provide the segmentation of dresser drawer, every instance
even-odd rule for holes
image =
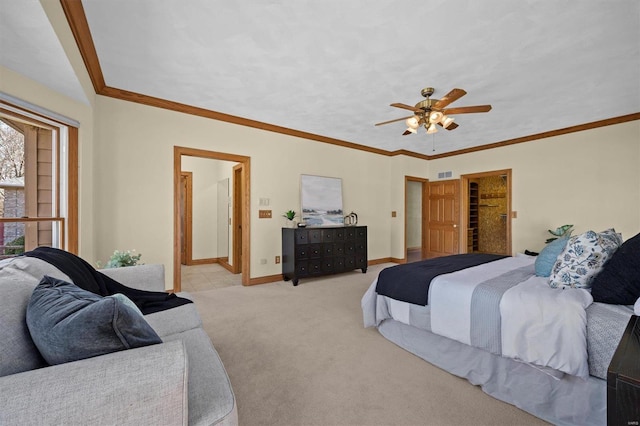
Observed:
[[[334,229],[327,229],[325,230],[321,230],[321,240],[323,244],[332,243],[337,240],[336,239],[336,230]]]
[[[282,272],[284,281],[292,280],[295,287],[300,277],[326,275],[360,269],[365,273],[368,265],[367,254],[367,228],[363,226],[347,226],[343,227],[299,228],[282,228]]]

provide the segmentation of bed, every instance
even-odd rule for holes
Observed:
[[[365,327],[376,327],[385,338],[425,360],[482,388],[484,392],[554,424],[605,425],[607,416],[607,368],[634,309],[634,301],[640,309],[640,284],[639,235],[623,243],[621,237],[608,250],[599,233],[593,233],[607,253],[591,255],[588,284],[585,288],[553,287],[553,276],[567,278],[557,266],[572,256],[566,253],[584,242],[584,234],[566,240],[558,253],[540,253],[540,258],[521,254],[511,257],[498,256],[473,263],[472,255],[458,255],[390,267],[380,272],[363,297],[361,302]],[[537,265],[548,255],[554,258],[552,277],[536,275]],[[625,303],[602,303],[602,294],[621,293],[616,287],[624,287]],[[460,261],[464,265],[449,272],[443,265]],[[434,267],[445,271],[430,278],[429,270]],[[579,274],[586,274],[582,265]]]

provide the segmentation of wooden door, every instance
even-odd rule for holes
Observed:
[[[233,225],[232,238],[232,273],[238,273],[242,272],[242,266],[243,262],[242,255],[243,251],[242,242],[243,241],[242,234],[243,233],[242,226],[244,214],[243,207],[243,201],[244,197],[243,190],[243,164],[238,164],[233,167],[233,217],[232,221]]]
[[[459,254],[460,196],[460,185],[459,180],[447,180],[449,181],[428,182],[427,233],[427,250],[426,257],[430,258],[455,254]]]

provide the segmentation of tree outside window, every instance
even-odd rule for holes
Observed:
[[[0,217],[9,218],[16,218],[25,216],[24,177],[24,135],[6,122],[0,120]],[[0,223],[0,255],[12,255],[24,252],[24,223]]]

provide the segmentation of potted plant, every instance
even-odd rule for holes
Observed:
[[[282,215],[287,219],[287,223],[286,221],[288,227],[295,227],[295,224],[294,219],[296,216],[296,212],[293,210],[288,210]]]
[[[131,251],[130,250],[124,251],[115,250],[107,263],[103,268],[114,268],[132,266],[141,265],[140,258],[141,260],[141,253],[136,254],[135,249]],[[99,261],[98,263],[98,267],[102,267]]]
[[[553,237],[547,239],[545,242],[547,244],[559,238],[565,237],[566,236],[570,236],[573,230],[573,225],[571,224],[566,224],[564,225],[559,227],[554,230],[548,230],[549,233],[553,235]]]

